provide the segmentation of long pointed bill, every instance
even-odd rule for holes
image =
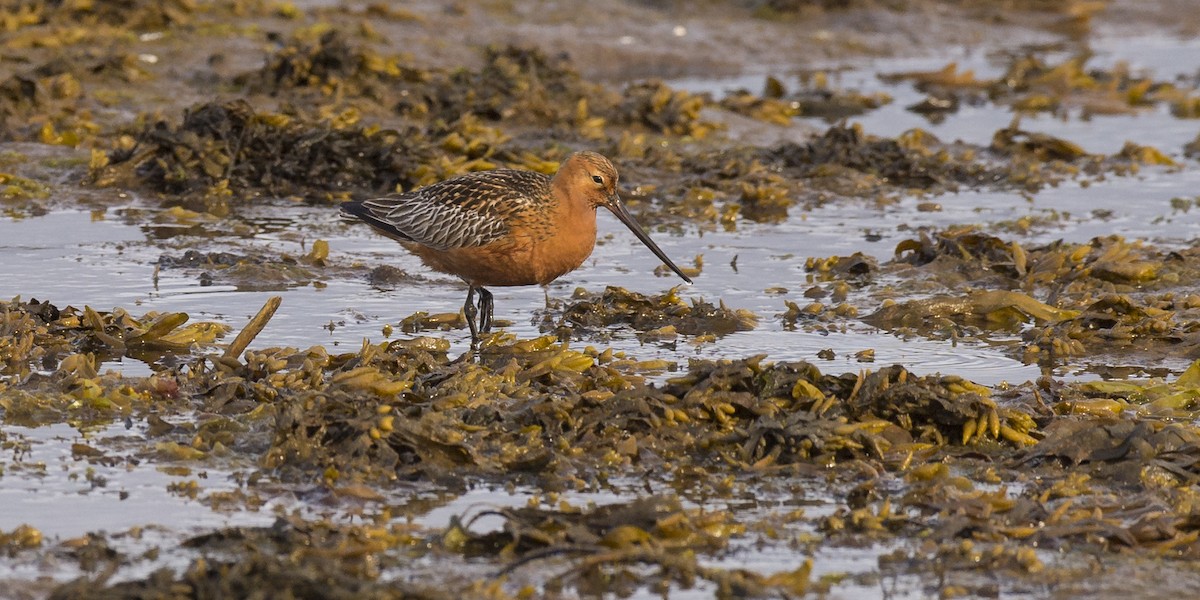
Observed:
[[[637,223],[629,213],[618,196],[614,193],[605,206],[624,224],[628,227],[643,244],[647,247],[667,266],[686,282],[691,285],[692,280],[679,269],[672,261],[652,240],[648,235]]]

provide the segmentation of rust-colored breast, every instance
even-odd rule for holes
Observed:
[[[477,247],[440,250],[413,243],[404,243],[405,247],[421,258],[424,263],[435,270],[454,275],[475,286],[511,286],[546,284],[579,267],[590,255],[594,246],[596,231],[594,210],[590,218],[552,219],[546,214],[532,215],[529,219],[512,221],[509,234],[492,243]]]
[[[438,271],[458,276],[474,286],[515,286],[547,283],[579,267],[592,251],[596,235],[595,208],[572,191],[557,185],[546,175],[525,171],[502,169],[469,174],[406,193],[343,205],[343,211],[368,223],[401,243],[430,267]]]

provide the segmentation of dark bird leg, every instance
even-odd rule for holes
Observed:
[[[479,287],[480,297],[479,303],[480,315],[480,330],[485,333],[490,332],[492,324],[494,304],[493,303],[493,294],[484,288]]]
[[[470,329],[472,342],[471,343],[472,350],[477,345],[479,340],[476,320],[478,313],[474,300],[476,287],[469,285],[467,298],[463,309],[466,320]],[[483,293],[487,293],[485,289],[479,288]],[[481,296],[480,305],[484,302]]]

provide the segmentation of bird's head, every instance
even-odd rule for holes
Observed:
[[[595,152],[581,151],[570,156],[563,164],[555,176],[556,180],[564,179],[571,196],[585,198],[592,208],[604,207],[611,212],[634,233],[637,238],[645,245],[665,264],[688,283],[692,283],[691,279],[678,268],[636,222],[625,207],[617,191],[619,176],[615,167],[607,158]]]

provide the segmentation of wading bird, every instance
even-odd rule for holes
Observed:
[[[609,160],[600,154],[584,151],[570,155],[553,177],[532,171],[507,169],[473,172],[415,190],[362,201],[352,201],[341,204],[342,213],[362,220],[398,242],[432,269],[462,278],[469,286],[464,311],[472,336],[472,347],[477,344],[480,332],[490,332],[493,313],[493,297],[486,287],[546,284],[579,267],[593,251],[596,237],[596,211],[601,206],[611,211],[665,264],[688,283],[692,283],[631,217],[617,193],[618,172]]]

